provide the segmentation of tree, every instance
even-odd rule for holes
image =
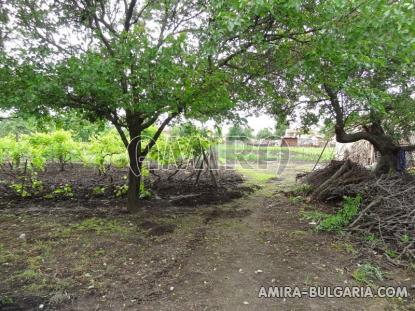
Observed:
[[[268,128],[264,128],[260,130],[259,130],[256,136],[257,139],[260,139],[271,140],[276,138],[275,134]]]
[[[130,161],[128,207],[131,212],[139,210],[141,174],[143,162],[167,125],[182,114],[190,118],[207,117],[227,111],[232,106],[227,87],[227,75],[213,66],[196,36],[203,21],[203,11],[197,2],[172,0],[155,1],[150,0],[140,3],[136,0],[124,1],[84,0],[43,2],[31,0],[14,1],[16,26],[30,50],[28,63],[32,69],[31,74],[25,76],[36,89],[31,89],[30,98],[24,98],[15,92],[6,96],[8,106],[36,110],[57,110],[76,109],[93,119],[106,119],[114,125],[128,150]],[[152,137],[145,139],[142,133],[153,124],[158,126]],[[11,69],[14,80],[21,80],[17,66]],[[10,105],[10,99],[19,98],[19,105]]]
[[[414,41],[415,21],[413,17],[414,1],[382,1],[372,2],[351,1],[295,2],[288,4],[292,9],[284,12],[294,21],[288,22],[275,10],[276,6],[267,2],[256,2],[256,10],[260,13],[258,17],[250,16],[250,31],[245,31],[243,39],[246,43],[247,49],[239,49],[240,53],[232,59],[232,66],[239,69],[242,75],[249,75],[251,83],[259,87],[263,98],[259,104],[277,116],[300,120],[306,129],[322,120],[328,125],[333,124],[337,141],[344,143],[366,140],[372,143],[382,156],[375,171],[380,174],[396,170],[400,150],[415,150],[415,146],[402,144],[402,140],[415,130],[414,79]],[[264,36],[258,36],[257,31],[265,20],[268,27]],[[270,42],[269,37],[284,37],[277,42]],[[233,17],[234,22],[239,17]]]
[[[284,107],[295,106],[307,112],[302,118],[307,122],[314,123],[322,117],[326,119],[326,123],[333,123],[337,142],[348,143],[364,140],[370,141],[381,156],[375,171],[378,175],[398,170],[398,159],[400,150],[415,150],[415,146],[402,145],[402,140],[408,137],[415,129],[414,81],[415,57],[412,38],[415,34],[415,21],[413,17],[413,1],[402,1],[390,3],[389,1],[379,1],[375,3],[351,4],[347,2],[339,2],[335,9],[341,21],[325,29],[312,38],[308,46],[300,47],[302,58],[286,77],[290,77],[296,84],[298,94],[308,98],[300,104],[292,102]],[[351,12],[346,16],[340,12]]]
[[[253,129],[248,126],[242,126],[238,124],[234,124],[229,130],[227,136],[227,140],[230,141],[234,141],[238,140],[242,141],[246,141],[253,137],[253,133],[252,135]]]

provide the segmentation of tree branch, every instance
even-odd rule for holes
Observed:
[[[391,149],[395,149],[399,148],[393,142],[390,137],[382,133],[371,133],[367,131],[362,131],[354,133],[347,133],[345,130],[344,112],[338,99],[337,94],[328,84],[323,84],[323,87],[327,94],[330,99],[330,102],[334,112],[335,118],[335,130],[336,138],[337,142],[344,143],[349,143],[356,142],[360,140],[364,140],[368,141],[378,150]]]
[[[144,129],[148,128],[150,126],[156,122],[158,118],[161,114],[161,112],[156,112],[154,116],[148,119],[147,121],[142,123],[141,127]]]
[[[127,33],[129,31],[131,24],[131,20],[134,10],[135,7],[137,3],[137,0],[131,0],[131,1],[126,12],[126,16],[124,24],[124,29]]]
[[[147,145],[143,150],[141,154],[141,156],[145,157],[149,152],[151,149],[155,144],[157,140],[160,136],[166,126],[178,115],[179,115],[180,112],[176,112],[171,114],[162,122],[162,123],[157,130],[150,141]]]
[[[223,59],[219,61],[218,66],[218,67],[222,67],[227,66],[228,62],[232,60],[235,57],[245,52],[249,49],[249,47],[253,46],[253,43],[249,42],[245,42],[247,43],[242,44],[240,48],[240,49],[229,55]]]
[[[104,44],[111,55],[114,53],[109,40],[105,36],[100,26],[98,18],[95,13],[93,17],[95,23],[95,27],[97,31],[99,36]],[[91,28],[93,27],[91,22]]]
[[[138,11],[134,20],[130,22],[130,26],[136,24],[139,20],[140,18],[143,14],[146,9],[153,3],[154,3],[154,0],[148,0],[146,4],[144,4],[142,8]]]
[[[128,139],[119,122],[118,116],[114,113],[114,114],[110,116],[110,120],[113,125],[114,125],[122,140],[126,148],[128,147],[129,143]]]

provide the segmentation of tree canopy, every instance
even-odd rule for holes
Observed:
[[[277,117],[300,121],[305,129],[315,124],[333,126],[338,143],[345,143],[366,140],[372,143],[382,156],[378,166],[378,172],[383,173],[395,169],[399,150],[413,150],[415,146],[407,144],[415,128],[414,81],[414,39],[415,21],[413,17],[414,7],[413,1],[379,1],[373,2],[357,1],[293,2],[285,4],[267,2],[256,2],[255,16],[249,25],[242,28],[243,34],[238,34],[237,39],[244,38],[237,44],[241,53],[229,60],[229,66],[235,73],[247,78],[257,89],[256,94],[262,97],[256,104],[265,107]],[[286,21],[278,12],[283,12],[290,18]],[[236,14],[230,19],[237,21],[241,18]],[[263,30],[264,23],[268,26]]]
[[[28,51],[32,52],[21,58],[23,63],[7,63],[2,69],[7,77],[6,96],[2,107],[47,113],[51,111],[64,111],[68,109],[76,109],[91,119],[106,119],[115,126],[124,144],[129,147],[131,172],[130,179],[129,205],[133,210],[138,204],[140,179],[142,162],[166,126],[179,115],[196,118],[206,118],[226,112],[233,104],[228,91],[229,77],[211,65],[208,55],[202,51],[202,42],[192,33],[198,31],[200,11],[198,4],[191,1],[150,1],[140,2],[132,0],[128,2],[94,1],[19,1],[12,11],[17,28]],[[158,128],[147,144],[143,144],[143,131],[157,123]]]

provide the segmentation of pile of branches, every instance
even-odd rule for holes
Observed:
[[[310,197],[310,201],[336,201],[341,200],[345,195],[349,196],[356,193],[354,187],[354,186],[373,180],[375,177],[373,173],[365,168],[349,160],[344,161],[331,161],[329,165],[322,169],[316,170],[302,177],[301,181],[310,185],[313,191]]]
[[[326,168],[312,172],[301,179],[311,185],[311,193],[308,200],[326,201],[340,199],[344,196],[351,196],[362,195],[362,201],[359,213],[347,229],[352,232],[359,233],[365,237],[371,237],[372,247],[385,254],[388,259],[396,264],[400,264],[402,259],[415,260],[415,177],[408,175],[387,175],[377,178],[368,170],[349,161],[331,162]]]

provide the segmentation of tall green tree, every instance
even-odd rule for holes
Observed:
[[[295,100],[280,102],[275,105],[284,110],[297,112],[306,125],[324,120],[326,124],[333,124],[337,142],[349,143],[361,140],[369,141],[381,155],[376,170],[378,175],[397,171],[400,150],[406,151],[415,150],[415,146],[408,144],[409,138],[415,131],[415,86],[414,82],[415,72],[415,43],[413,39],[415,35],[414,1],[390,1],[362,2],[336,1],[324,13],[327,20],[320,31],[310,38],[308,44],[295,47],[298,54],[293,60],[296,64],[284,71],[284,78],[293,85],[292,92],[296,94]]]
[[[183,114],[190,118],[207,117],[225,112],[232,106],[228,91],[228,76],[212,65],[197,36],[203,23],[203,9],[197,1],[180,0],[112,1],[100,0],[48,1],[22,0],[14,2],[13,19],[27,47],[25,58],[32,67],[34,77],[26,76],[35,87],[28,99],[15,93],[7,95],[6,106],[17,97],[20,103],[11,106],[36,110],[58,110],[75,109],[92,118],[106,119],[114,125],[128,150],[130,161],[128,207],[130,211],[140,210],[140,189],[142,165],[144,160],[165,128],[176,118]],[[157,129],[151,137],[143,137],[145,129],[155,125]],[[20,65],[10,69],[18,81]]]
[[[262,128],[264,129],[260,129],[256,135],[256,138],[259,139],[272,140],[277,138],[276,134],[272,132],[273,131],[269,128]]]
[[[234,124],[233,126],[229,128],[227,135],[227,140],[230,141],[234,141],[238,140],[242,141],[246,141],[253,137],[253,129],[248,126],[238,125],[240,124]]]
[[[334,128],[337,141],[343,144],[367,139],[381,155],[376,171],[380,174],[396,170],[400,150],[415,150],[415,146],[403,143],[415,131],[414,76],[415,56],[414,41],[415,21],[413,17],[414,5],[412,0],[394,1],[289,1],[285,2],[261,1],[246,2],[242,1],[231,2],[235,8],[223,18],[231,30],[233,24],[238,26],[231,44],[226,39],[224,44],[232,53],[226,58],[227,64],[257,88],[254,97],[262,97],[249,103],[264,107],[277,116],[300,120],[305,128],[323,121]],[[252,9],[252,13],[241,14],[247,6]]]

